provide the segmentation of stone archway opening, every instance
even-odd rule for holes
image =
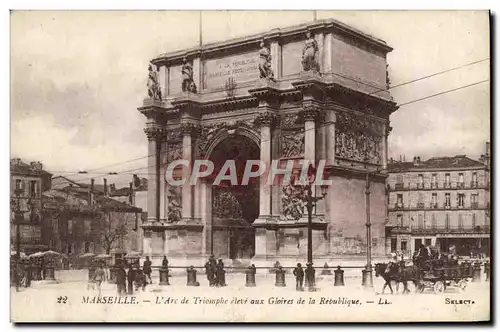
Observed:
[[[251,259],[255,253],[255,230],[252,224],[259,216],[259,186],[258,179],[251,179],[247,185],[241,185],[242,178],[247,160],[258,160],[260,156],[260,148],[250,138],[240,135],[231,135],[217,144],[210,155],[210,160],[214,163],[215,169],[212,181],[228,160],[234,160],[237,175],[238,185],[233,184],[229,181],[222,181],[218,184],[212,186],[212,253],[217,257],[224,257],[232,259]]]

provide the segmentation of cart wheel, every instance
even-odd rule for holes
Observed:
[[[458,284],[459,289],[463,292],[464,291],[465,291],[468,284],[467,280],[463,279],[461,279]]]
[[[440,293],[444,292],[445,286],[443,282],[441,281],[436,281],[434,285],[434,289],[435,293]]]
[[[419,293],[423,293],[425,289],[425,284],[422,282],[417,285],[417,290]]]

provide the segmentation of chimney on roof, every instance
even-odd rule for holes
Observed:
[[[419,155],[417,158],[417,163],[420,164],[421,164],[421,159]]]
[[[135,206],[135,197],[133,188],[133,184],[131,181],[129,184],[129,201],[130,205]]]
[[[106,196],[108,196],[108,192],[107,179],[105,178],[103,179],[104,185],[104,196],[108,197]]]
[[[417,157],[413,157],[413,163],[416,167],[418,165],[418,161]]]

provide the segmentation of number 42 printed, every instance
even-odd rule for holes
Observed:
[[[57,303],[62,304],[66,304],[68,298],[66,297],[68,296],[59,296],[57,299]]]

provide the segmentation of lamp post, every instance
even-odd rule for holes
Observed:
[[[370,205],[370,195],[371,193],[370,188],[371,182],[370,175],[382,172],[378,169],[372,172],[366,172],[365,200],[366,214],[366,224],[367,250],[367,263],[362,275],[363,279],[363,285],[366,287],[373,287],[372,265],[371,260],[371,255],[372,257],[371,250],[372,245],[371,234],[371,228]]]
[[[312,234],[312,216],[313,208],[317,206],[317,202],[325,198],[328,187],[325,185],[321,185],[321,189],[322,197],[314,197],[312,188],[315,181],[315,177],[316,169],[310,164],[307,174],[307,184],[304,186],[299,186],[299,190],[293,191],[295,176],[292,180],[291,188],[288,194],[290,196],[294,196],[304,202],[307,210],[308,216],[307,241],[307,258],[306,279],[308,281],[309,291],[314,291],[314,271],[312,267],[313,263]],[[302,212],[294,216],[296,220],[300,219]]]

